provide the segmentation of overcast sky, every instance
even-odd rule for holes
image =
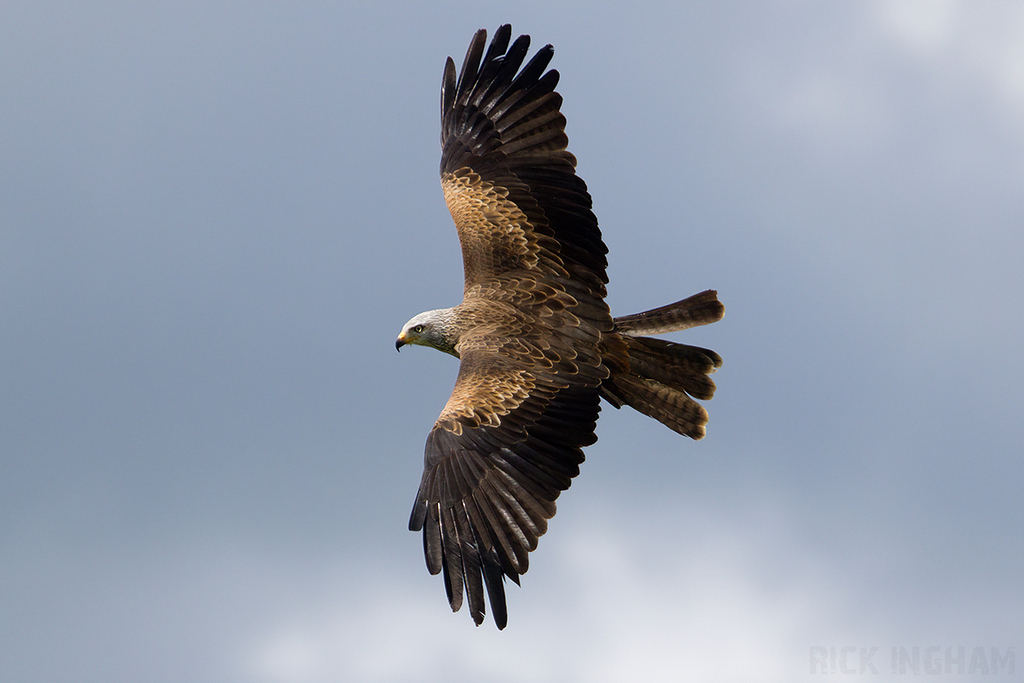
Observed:
[[[943,666],[946,681],[1009,680],[1024,670],[1024,427],[1024,276],[1024,8],[1016,3],[533,2],[499,10],[494,3],[53,3],[5,2],[0,25],[0,677],[6,683],[318,683],[330,681],[749,682],[909,679]],[[692,443],[640,414],[605,407],[595,443],[518,587],[509,584],[509,627],[502,632],[449,611],[441,579],[427,574],[419,536],[406,531],[427,433],[454,384],[457,361],[427,349],[393,350],[401,325],[420,310],[457,304],[462,288],[459,246],[438,185],[439,83],[446,56],[460,62],[474,30],[506,23],[554,48],[570,141],[609,247],[611,310],[621,316],[715,287],[727,308],[724,321],[671,337],[715,349],[724,357],[706,440]]]

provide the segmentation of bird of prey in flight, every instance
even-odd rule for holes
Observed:
[[[613,318],[605,301],[607,253],[584,181],[575,174],[576,159],[568,151],[556,70],[546,70],[554,49],[548,44],[523,66],[531,41],[524,35],[510,43],[511,26],[500,26],[485,53],[486,30],[476,32],[459,73],[450,57],[445,64],[441,94],[441,185],[461,243],[465,282],[462,302],[454,307],[421,313],[406,323],[395,344],[433,346],[462,360],[453,391],[426,440],[423,475],[410,520],[410,530],[421,531],[429,573],[442,573],[450,607],[458,612],[465,598],[477,626],[485,619],[485,588],[495,623],[500,630],[508,623],[503,579],[518,581],[556,509],[555,499],[569,486],[584,459],[582,448],[594,443],[601,397],[617,408],[627,405],[696,440],[704,437],[707,411],[693,399],[710,400],[716,388],[709,375],[722,365],[714,351],[648,337],[717,321],[725,312],[713,289],[644,313]]]

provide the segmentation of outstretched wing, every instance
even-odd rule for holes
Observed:
[[[528,557],[555,511],[555,500],[579,472],[583,447],[594,442],[601,381],[608,376],[599,345],[613,324],[605,301],[606,253],[584,182],[574,174],[575,160],[567,151],[560,97],[554,90],[558,72],[545,70],[553,52],[547,45],[522,68],[530,40],[524,35],[509,46],[511,27],[501,26],[484,55],[485,31],[476,33],[458,78],[451,58],[446,64],[442,90],[442,187],[459,234],[465,269],[465,294],[460,310],[460,372],[452,395],[427,440],[423,477],[409,526],[422,533],[429,572],[443,572],[450,605],[458,611],[466,594],[475,623],[483,622],[485,586],[496,625],[503,629],[507,621],[503,577],[516,581],[528,569]]]
[[[526,270],[556,278],[567,274],[603,299],[607,249],[602,240],[585,182],[575,174],[576,159],[566,150],[565,118],[559,110],[563,99],[555,90],[559,72],[545,69],[554,52],[550,44],[543,48],[520,70],[529,48],[530,36],[521,36],[509,46],[511,26],[500,26],[484,56],[485,30],[475,34],[458,78],[451,58],[447,59],[442,87],[441,181],[447,203],[457,227],[462,248],[467,292],[483,281],[515,270]]]
[[[594,443],[599,397],[598,389],[576,376],[563,377],[560,367],[570,361],[563,361],[543,372],[520,361],[487,351],[465,353],[453,394],[428,438],[425,450],[425,468],[409,528],[422,531],[427,566],[432,575],[443,571],[446,591],[453,610],[459,610],[466,595],[473,620],[479,625],[485,617],[484,590],[486,586],[494,621],[500,630],[508,621],[503,581],[507,576],[517,583],[528,568],[528,553],[535,549],[555,511],[555,498],[570,485],[584,459],[582,447]]]

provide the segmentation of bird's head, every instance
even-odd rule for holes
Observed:
[[[457,340],[453,338],[451,322],[453,318],[451,309],[442,309],[429,311],[416,315],[405,324],[396,341],[396,349],[400,350],[402,346],[414,344],[431,347],[458,357],[454,347]]]

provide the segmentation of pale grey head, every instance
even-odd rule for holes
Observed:
[[[455,308],[447,308],[428,311],[416,315],[405,324],[396,341],[396,349],[400,350],[403,345],[413,344],[431,347],[459,358],[459,353],[455,349],[458,339],[455,323]]]

